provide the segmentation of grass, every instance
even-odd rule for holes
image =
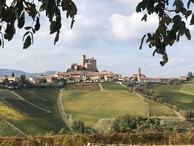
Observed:
[[[190,130],[189,129],[191,130],[191,126],[187,123],[189,122],[183,121],[175,117],[168,118],[164,117],[160,117],[160,119],[161,119],[163,124],[169,126],[173,127],[175,129],[183,129],[181,128],[186,129]]]
[[[102,86],[104,90],[128,90],[128,89],[124,87],[117,83],[113,83],[105,82],[101,84],[103,85]]]
[[[194,84],[186,84],[181,88],[180,92],[185,94],[194,95]]]
[[[37,115],[48,114],[48,112],[39,108],[36,107],[23,100],[12,99],[6,98],[4,99],[3,100],[3,101],[15,109],[19,111],[24,114],[29,115]]]
[[[176,115],[171,109],[164,105],[159,103],[152,100],[147,99],[149,105],[150,115],[151,116],[176,116]]]
[[[29,96],[24,98],[29,101],[35,103],[38,101],[40,102],[39,105],[42,105],[52,112],[52,113],[44,115],[24,115],[23,113],[16,110],[10,106],[9,106],[1,100],[0,101],[0,112],[1,116],[5,117],[7,120],[20,129],[29,135],[35,135],[39,134],[43,135],[51,131],[53,131],[57,133],[61,128],[67,128],[66,124],[63,122],[59,114],[56,102],[57,102],[57,98],[59,91],[58,89],[52,89],[48,88],[50,89],[30,89],[29,91],[33,92],[37,94],[37,96],[32,96],[31,94],[29,99]],[[17,104],[23,107],[25,103],[27,102],[18,104],[16,100],[15,106]],[[6,132],[3,136],[7,135],[8,137],[9,135],[9,131]],[[24,109],[26,110],[31,110],[29,106]],[[18,92],[23,98],[23,94]],[[44,101],[40,98],[46,99],[46,101]],[[23,93],[26,94],[27,90]],[[0,126],[0,132],[2,128]],[[40,96],[41,98],[37,97]],[[7,98],[10,99],[12,98]]]
[[[99,83],[69,83],[66,88],[66,90],[70,90],[81,91],[99,91],[100,89],[99,85],[97,84]]]
[[[194,99],[192,94],[191,96],[191,92],[192,92],[189,85],[155,85],[154,87],[153,85],[154,95],[155,96],[156,96],[163,99],[165,101],[163,102],[169,103],[176,106],[180,109],[185,110],[194,109]],[[191,91],[190,92],[186,92],[189,91]]]
[[[18,97],[12,93],[11,92],[10,90],[4,89],[0,89],[0,97],[12,99],[18,99]]]
[[[84,121],[84,123],[88,126],[93,126],[99,119],[106,118],[113,118],[117,117],[121,115],[128,114],[134,115],[145,116],[147,115],[146,106],[144,100],[139,98],[138,96],[133,93],[126,91],[121,90],[103,91],[105,92],[97,91],[88,92],[86,91],[70,91],[64,90],[63,95],[63,102],[64,108],[67,113],[68,114],[72,115],[72,119],[75,120],[79,120]]]
[[[1,126],[0,131],[0,137],[3,137],[10,136],[8,137],[13,136],[22,136],[19,132],[10,126],[5,122],[1,120],[0,121],[0,128]]]
[[[30,102],[43,108],[48,110],[57,115],[59,114],[58,108],[56,102],[57,104],[57,98],[59,93],[59,89],[55,88],[49,88],[41,89],[33,88],[35,89],[31,89],[15,90],[17,91],[14,91],[23,97]]]

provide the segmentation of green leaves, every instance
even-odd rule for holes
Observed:
[[[182,10],[184,5],[182,1],[183,0],[174,0],[173,6],[175,7],[175,12],[178,13],[182,11],[180,10]]]
[[[19,29],[23,28],[23,27],[25,23],[25,14],[24,11],[18,19],[18,28],[21,28]]]
[[[37,18],[35,27],[35,31],[38,31],[40,28],[40,24],[38,16]]]
[[[140,50],[142,47],[145,39],[147,40],[145,41],[149,48],[154,48],[153,55],[154,57],[155,53],[157,53],[162,55],[162,61],[160,62],[161,66],[164,66],[168,61],[168,57],[166,49],[168,46],[172,46],[176,41],[179,41],[182,36],[185,35],[188,40],[191,40],[191,36],[190,31],[187,27],[186,22],[187,19],[190,19],[190,25],[194,25],[194,14],[191,10],[187,9],[189,8],[191,3],[193,3],[194,5],[194,0],[188,0],[187,7],[186,9],[182,0],[174,0],[174,3],[172,4],[174,8],[173,10],[168,10],[168,4],[169,6],[168,0],[156,0],[158,1],[152,0],[143,0],[137,5],[136,10],[138,12],[146,11],[146,12],[142,18],[141,21],[147,21],[148,14],[149,15],[154,13],[158,15],[158,26],[155,32],[145,34],[142,38],[141,41],[140,46]],[[185,17],[186,19],[183,18]]]
[[[28,48],[32,43],[33,45],[33,36],[36,32],[40,30],[41,23],[40,18],[40,13],[38,12],[45,11],[47,17],[48,17],[50,25],[50,34],[56,33],[56,35],[54,41],[54,45],[59,39],[60,30],[62,26],[61,19],[61,11],[67,11],[66,16],[71,18],[71,23],[70,27],[72,28],[75,21],[74,17],[77,13],[77,8],[73,1],[71,0],[39,0],[38,2],[33,0],[16,0],[12,1],[11,6],[7,6],[6,4],[6,0],[0,0],[0,32],[1,36],[0,41],[0,46],[4,46],[4,39],[7,39],[9,42],[13,38],[16,32],[16,27],[20,29],[24,29],[27,31],[26,32],[23,36],[23,42],[24,40],[23,47],[24,49]],[[29,26],[25,26],[25,24],[26,20],[30,21],[31,20],[33,25]],[[15,23],[15,22],[17,22],[16,26]]]
[[[32,39],[31,39],[30,35],[28,35],[25,40],[23,45],[23,49],[24,49],[28,48],[31,44],[32,43]]]
[[[193,25],[194,23],[194,14],[192,14],[192,17],[190,21],[190,25]]]
[[[9,41],[12,39],[15,33],[15,28],[13,24],[7,24],[6,30],[5,31],[4,38],[8,40]]]

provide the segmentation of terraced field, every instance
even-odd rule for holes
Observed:
[[[0,90],[0,94],[2,95],[6,95],[6,98],[1,96],[0,99],[0,115],[4,117],[4,118],[22,131],[29,135],[43,134],[47,134],[48,132],[52,131],[57,133],[61,128],[67,128],[66,124],[63,122],[58,111],[57,104],[56,105],[58,94],[59,89],[31,89],[23,92],[18,90],[17,92],[21,97],[25,99],[26,100],[17,99],[19,98],[10,92],[11,91],[6,90],[6,94],[4,91]],[[9,134],[10,128],[11,127],[7,125],[2,128],[0,126],[0,131],[6,131],[7,129],[7,134],[6,132],[0,136],[11,135]],[[46,111],[40,109],[40,108],[46,109],[52,112],[50,113],[42,114],[43,111],[45,112]],[[35,105],[35,106],[30,105],[32,104],[27,103],[29,102]],[[18,133],[16,132],[12,134],[18,135]],[[5,125],[7,124],[5,123],[1,123]],[[11,128],[13,132],[15,130]],[[35,104],[39,102],[41,103],[37,104]],[[26,113],[30,113],[31,114],[26,114]],[[10,99],[9,95],[11,95]],[[37,106],[41,108],[35,107]],[[25,93],[27,92],[28,94]]]
[[[186,110],[194,109],[194,84],[187,84],[183,85],[157,85],[153,86],[154,94],[154,96],[156,96],[163,99],[164,102],[169,103],[178,107],[179,109]]]

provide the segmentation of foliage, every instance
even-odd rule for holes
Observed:
[[[75,121],[73,121],[72,126],[71,126],[74,131],[80,133],[84,133],[85,129],[84,122],[79,120]]]
[[[0,145],[13,145],[26,146],[24,145],[37,146],[47,145],[49,146],[58,145],[73,146],[73,145],[77,146],[81,146],[86,145],[90,143],[92,145],[113,145],[111,144],[119,145],[123,144],[124,145],[193,145],[194,143],[194,134],[192,133],[182,133],[184,134],[176,133],[157,133],[153,132],[155,133],[133,133],[135,134],[123,133],[125,134],[120,133],[116,134],[117,133],[109,134],[103,134],[83,135],[58,135],[43,137],[45,136],[38,136],[23,138],[22,137],[0,138]]]
[[[113,131],[118,133],[135,132],[144,132],[157,131],[157,133],[160,129],[160,120],[156,118],[155,120],[155,118],[139,117],[132,116],[128,115],[123,115],[125,116],[121,116],[115,119],[115,121],[113,123],[112,127]]]
[[[166,48],[167,46],[171,46],[173,45],[175,41],[179,41],[181,36],[185,35],[189,41],[191,37],[190,31],[186,25],[186,21],[190,21],[190,25],[194,25],[194,14],[190,8],[190,4],[194,2],[193,0],[189,0],[187,1],[187,5],[181,0],[174,0],[174,3],[172,3],[172,7],[169,6],[169,0],[156,0],[158,1],[150,0],[143,0],[137,5],[136,10],[136,12],[139,12],[146,11],[144,15],[141,20],[143,21],[147,21],[147,20],[148,15],[150,15],[154,13],[158,16],[158,27],[155,32],[151,33],[148,33],[143,36],[141,41],[140,48],[141,50],[145,37],[146,39],[147,37],[146,42],[150,48],[154,47],[155,49],[153,53],[153,57],[156,53],[163,55],[162,59],[164,59],[160,62],[161,66],[165,65],[168,61],[168,58]],[[172,11],[169,9],[173,7]]]
[[[191,79],[193,78],[193,74],[190,70],[190,72],[188,72],[188,76],[190,80]]]
[[[41,0],[37,1],[31,0],[13,0],[10,6],[7,5],[6,0],[1,0],[0,3],[0,32],[1,36],[0,41],[0,46],[4,47],[4,39],[8,40],[8,41],[12,40],[12,39],[16,33],[16,27],[17,25],[18,29],[23,29],[26,31],[23,36],[23,49],[25,49],[29,47],[34,41],[33,37],[36,32],[39,31],[41,24],[41,16],[41,12],[45,12],[46,18],[47,16],[50,24],[50,34],[52,34],[56,33],[55,39],[54,40],[54,44],[59,40],[59,36],[61,27],[62,25],[61,21],[62,21],[61,15],[62,11],[66,11],[66,16],[71,18],[72,20],[71,24],[71,28],[72,28],[75,21],[74,17],[77,13],[77,9],[76,6],[72,0]],[[30,25],[27,24],[27,19],[32,21],[32,24]]]

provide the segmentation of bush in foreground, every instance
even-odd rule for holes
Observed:
[[[0,145],[9,146],[7,145],[22,146],[27,146],[25,145],[32,146],[41,146],[45,145],[50,146],[62,145],[69,146],[74,146],[72,145],[80,146],[87,145],[87,143],[95,144],[99,145],[112,144],[121,144],[144,145],[170,145],[168,144],[174,145],[178,145],[176,144],[183,145],[189,145],[194,144],[194,133],[148,133],[128,134],[130,133],[120,134],[114,133],[112,134],[104,134],[84,135],[59,135],[47,137],[33,137],[21,138],[17,137],[7,138],[0,138]]]

